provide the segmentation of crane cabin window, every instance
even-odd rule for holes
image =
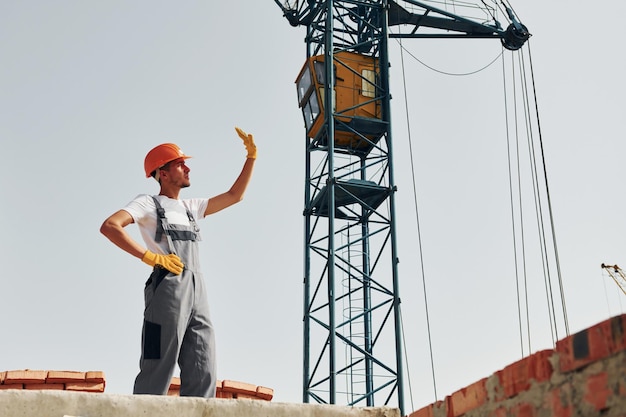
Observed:
[[[322,102],[322,108],[324,109],[326,108],[325,101],[325,88],[320,86],[319,91],[319,96]],[[334,113],[337,109],[336,104],[336,90],[332,88],[332,110]]]
[[[302,108],[303,115],[305,123],[306,129],[308,131],[310,130],[318,116],[320,112],[319,104],[317,98],[316,94],[310,94],[310,98]]]
[[[313,64],[317,82],[320,86],[325,84],[325,73],[324,62],[322,61],[314,61]]]
[[[371,70],[364,69],[361,73],[362,79],[361,93],[363,96],[372,98],[375,97],[376,90],[375,83],[375,71]]]
[[[304,107],[304,100],[310,93],[311,88],[313,83],[312,84],[312,79],[310,71],[308,65],[303,71],[302,75],[300,77],[297,81],[298,102],[300,107]]]

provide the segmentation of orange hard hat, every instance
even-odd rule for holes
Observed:
[[[185,154],[176,144],[170,143],[165,143],[163,144],[159,145],[149,151],[144,160],[144,167],[147,178],[151,177],[152,172],[171,161],[181,158],[186,159],[192,157]]]

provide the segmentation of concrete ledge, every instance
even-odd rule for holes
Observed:
[[[296,415],[300,417],[401,417],[398,409],[387,407],[358,408],[343,406],[312,404],[275,403],[264,401],[241,399],[230,400],[183,397],[137,395],[116,395],[61,391],[11,390],[0,391],[0,408],[2,416],[21,417],[115,417],[119,416],[130,417],[160,416],[193,417],[250,417],[254,416],[275,417],[292,417]]]

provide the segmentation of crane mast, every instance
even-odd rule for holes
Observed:
[[[424,2],[380,0],[274,0],[292,26],[306,27],[306,60],[296,81],[298,103],[302,111],[306,133],[304,139],[305,167],[304,220],[303,401],[356,406],[390,405],[398,407],[404,416],[404,385],[395,206],[395,192],[390,101],[388,38],[393,37],[424,38],[435,37],[498,38],[506,49],[519,49],[530,35],[509,10],[510,25],[504,30],[496,20],[486,23],[438,9]],[[390,24],[402,28],[392,35],[389,31]]]

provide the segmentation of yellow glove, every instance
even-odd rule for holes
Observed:
[[[239,136],[243,141],[247,151],[247,158],[256,159],[257,153],[256,145],[255,145],[252,134],[248,134],[238,127],[235,128]]]
[[[183,270],[184,265],[181,260],[177,255],[173,254],[164,255],[160,254],[156,254],[148,250],[147,250],[142,257],[142,261],[147,264],[154,267],[156,264],[166,269],[175,275],[179,275]]]

